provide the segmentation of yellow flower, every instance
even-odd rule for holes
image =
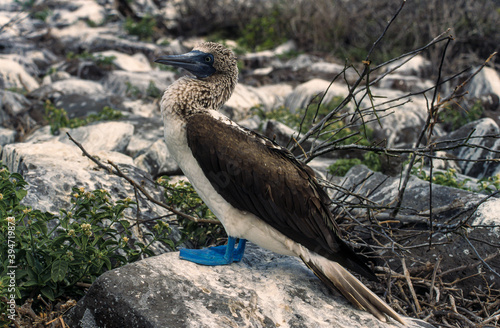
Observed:
[[[6,219],[8,222],[13,224],[14,222],[15,224],[15,218],[13,217],[7,217]]]
[[[84,193],[85,189],[84,187],[80,187],[78,188],[81,193]]]
[[[0,193],[0,199],[1,201],[4,197],[3,194]]]
[[[123,240],[126,244],[129,240],[129,238],[127,237],[123,237]]]
[[[74,236],[72,237],[76,236],[75,231],[74,229],[70,229],[68,232],[68,236]]]

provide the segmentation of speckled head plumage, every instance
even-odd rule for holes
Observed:
[[[220,44],[212,42],[203,42],[194,47],[191,52],[181,55],[174,55],[162,56],[154,61],[159,63],[184,68],[194,76],[184,77],[176,81],[168,88],[162,101],[168,101],[173,110],[188,113],[201,108],[217,110],[221,106],[228,100],[237,84],[238,76],[237,62],[236,57],[232,51]]]
[[[235,54],[229,49],[218,43],[210,42],[203,42],[194,47],[193,50],[213,55],[213,66],[216,70],[215,74],[226,74],[235,77],[237,80],[238,73],[237,64],[237,60]]]

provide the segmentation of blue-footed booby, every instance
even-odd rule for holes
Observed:
[[[355,305],[370,312],[382,321],[386,321],[385,314],[404,324],[403,319],[388,305],[365,286],[345,268],[349,269],[371,279],[376,279],[375,275],[341,238],[339,228],[328,207],[330,199],[319,184],[312,169],[298,160],[287,150],[266,137],[240,126],[217,111],[230,97],[237,83],[238,71],[236,58],[232,51],[217,43],[206,42],[198,45],[191,52],[181,55],[160,56],[155,62],[183,68],[193,74],[181,77],[167,88],[161,100],[165,139],[169,151],[202,199],[222,223],[229,237],[227,245],[198,250],[181,249],[181,258],[205,265],[220,265],[242,260],[246,239],[266,249],[282,254],[299,257],[328,287],[338,290]],[[235,248],[237,238],[239,245]]]

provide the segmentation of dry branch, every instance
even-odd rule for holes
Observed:
[[[132,185],[135,189],[140,191],[147,199],[153,203],[166,209],[182,217],[197,223],[203,223],[220,224],[220,222],[216,220],[200,219],[184,213],[179,211],[172,207],[157,200],[153,197],[139,184],[133,180],[121,171],[118,166],[108,159],[108,163],[111,167],[105,165],[96,158],[88,153],[82,145],[74,139],[72,137],[68,132],[67,135],[71,141],[83,151],[83,155],[87,157],[95,163],[101,168],[105,170],[109,173],[115,175],[124,179]]]

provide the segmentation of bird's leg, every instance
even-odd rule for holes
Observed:
[[[184,248],[180,249],[180,258],[186,260],[199,264],[215,266],[216,265],[223,265],[230,264],[233,262],[238,262],[242,259],[244,252],[246,243],[246,239],[240,239],[236,248],[235,249],[236,238],[232,237],[228,237],[228,241],[226,245],[212,247],[201,249],[188,249]]]

